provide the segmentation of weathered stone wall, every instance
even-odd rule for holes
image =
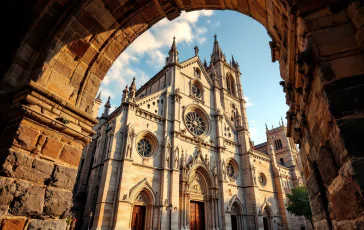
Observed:
[[[363,82],[364,64],[361,52],[361,15],[362,9],[359,3],[352,3],[342,1],[327,8],[316,11],[297,12],[301,16],[297,21],[297,45],[299,52],[297,56],[295,78],[291,85],[286,85],[285,90],[292,104],[288,113],[291,133],[300,144],[307,182],[315,226],[324,229],[332,228],[349,229],[360,226],[363,222],[364,207],[362,175],[359,168],[364,166],[360,145],[363,140],[363,120]]]
[[[2,133],[0,149],[1,153],[0,162],[1,167],[0,176],[0,214],[2,229],[65,229],[66,225],[65,219],[72,205],[72,192],[77,173],[77,168],[81,154],[81,150],[88,141],[88,137],[93,131],[86,128],[96,124],[94,120],[86,114],[79,111],[73,110],[54,101],[55,97],[36,88],[29,87],[14,97],[14,102],[9,117],[10,121]]]
[[[87,1],[54,0],[50,1],[30,1],[16,6],[9,4],[2,8],[7,12],[16,12],[11,16],[17,20],[3,20],[7,27],[21,25],[17,33],[9,33],[10,43],[5,48],[0,87],[2,94],[0,104],[2,106],[0,128],[2,135],[2,189],[7,192],[14,183],[20,192],[9,192],[10,196],[2,201],[6,217],[3,223],[9,225],[23,222],[5,221],[8,216],[23,216],[27,217],[50,216],[61,217],[60,211],[54,214],[53,208],[45,209],[39,207],[49,203],[46,199],[47,194],[56,193],[49,188],[72,190],[53,183],[55,168],[63,166],[72,171],[76,169],[86,137],[92,134],[90,127],[96,122],[91,118],[93,100],[100,84],[107,71],[120,53],[138,36],[156,22],[165,17],[172,19],[178,17],[181,10],[216,9],[235,10],[252,17],[265,26],[272,39],[272,61],[278,60],[290,110],[287,115],[289,132],[301,146],[302,157],[317,227],[337,226],[341,228],[358,225],[363,222],[363,175],[360,169],[363,163],[363,76],[364,71],[362,54],[363,34],[363,9],[359,1],[337,0],[298,1],[272,0],[221,1],[217,0],[195,1],[118,1],[114,0],[104,1],[99,0]],[[45,196],[39,201],[42,205],[23,210],[15,204],[26,204],[21,191],[31,185],[28,189]]]

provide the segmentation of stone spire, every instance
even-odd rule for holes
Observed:
[[[175,37],[173,37],[173,42],[171,48],[169,52],[168,62],[169,64],[172,63],[178,63],[179,61],[178,55],[178,51],[176,46]]]
[[[238,70],[240,70],[239,67],[239,65],[237,61],[236,62],[234,58],[232,54],[232,58],[231,65],[232,67]]]
[[[124,90],[123,89],[122,99],[122,103],[127,101],[128,97],[129,89],[128,91],[128,86],[127,84]]]
[[[282,116],[281,117],[281,121],[283,128],[284,126],[284,122]]]
[[[213,63],[211,61],[210,65],[211,69],[211,75],[210,75],[212,79],[213,80],[217,79],[217,74],[214,67]]]
[[[210,76],[213,82],[214,86],[214,87],[218,87],[219,86],[217,73],[216,72],[213,64],[211,61],[210,65],[210,69],[211,71]]]
[[[208,68],[206,58],[204,58],[204,63],[203,64],[206,70]]]
[[[92,111],[93,113],[92,115],[95,119],[98,115],[99,110],[101,103],[102,105],[101,95],[101,90],[97,97],[94,101],[94,103]]]
[[[215,33],[214,38],[215,39],[214,42],[213,51],[211,55],[211,61],[214,62],[220,60],[224,60],[224,55],[221,49],[217,40],[217,37]]]
[[[102,115],[102,117],[108,117],[110,108],[111,108],[110,100],[110,96],[109,96],[107,101],[105,105],[104,106],[104,111]]]
[[[129,101],[135,102],[133,101],[135,101],[136,89],[135,77],[134,77],[130,87],[129,88]]]
[[[101,97],[101,91],[100,91],[96,99],[95,98],[95,102],[97,100],[102,102]]]

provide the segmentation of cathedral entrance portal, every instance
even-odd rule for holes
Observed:
[[[238,229],[237,226],[237,220],[236,215],[231,215],[231,222],[232,230],[237,230]]]
[[[269,226],[268,219],[267,217],[263,217],[263,220],[264,230],[269,230]]]
[[[134,206],[133,210],[132,219],[131,229],[134,230],[144,230],[145,220],[146,207],[144,206]]]
[[[190,230],[203,230],[205,229],[204,222],[204,203],[200,202],[195,202],[191,201],[190,204]]]

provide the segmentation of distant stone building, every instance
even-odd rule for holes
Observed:
[[[278,127],[267,131],[267,142],[254,146],[250,140],[246,109],[240,78],[241,74],[238,63],[233,59],[228,64],[215,36],[215,40],[209,65],[199,59],[197,46],[194,57],[179,63],[177,47],[174,40],[170,50],[165,67],[137,91],[135,78],[130,87],[123,90],[121,105],[109,115],[110,101],[106,102],[103,114],[99,118],[99,123],[94,129],[97,133],[90,144],[84,150],[75,191],[74,209],[81,229],[166,229],[296,229],[307,229],[305,220],[288,213],[285,208],[286,195],[294,186],[303,185],[302,169],[298,152],[291,139],[286,137],[286,129],[283,123]],[[96,115],[101,102],[99,97],[95,100],[94,113]]]

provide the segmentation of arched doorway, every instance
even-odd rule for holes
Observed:
[[[231,208],[231,226],[232,230],[242,230],[244,229],[243,218],[242,212],[241,208],[237,202],[234,202],[234,203]]]
[[[147,194],[143,191],[137,195],[137,196],[134,202],[134,204],[132,214],[131,226],[131,230],[144,230],[145,226],[146,218],[147,217],[146,212],[146,208],[149,202]]]
[[[111,229],[123,229],[127,228],[133,230],[138,230],[151,229],[156,226],[153,221],[153,217],[156,210],[155,201],[155,197],[154,192],[152,188],[148,182],[144,179],[134,186],[130,191],[130,198],[127,203],[119,204],[118,211],[125,213],[125,210],[130,210],[130,216],[126,215],[122,217],[117,216],[113,227]]]
[[[273,230],[272,225],[272,215],[271,210],[269,206],[267,206],[264,208],[263,215],[263,222],[264,230]]]
[[[214,187],[215,181],[213,176],[204,163],[204,160],[198,155],[191,164],[190,169],[183,163],[181,177],[181,191],[180,195],[181,211],[180,215],[181,223],[181,228],[186,228],[196,230],[202,230],[209,226],[214,228],[218,226],[217,214],[218,212],[218,199],[216,189]]]

